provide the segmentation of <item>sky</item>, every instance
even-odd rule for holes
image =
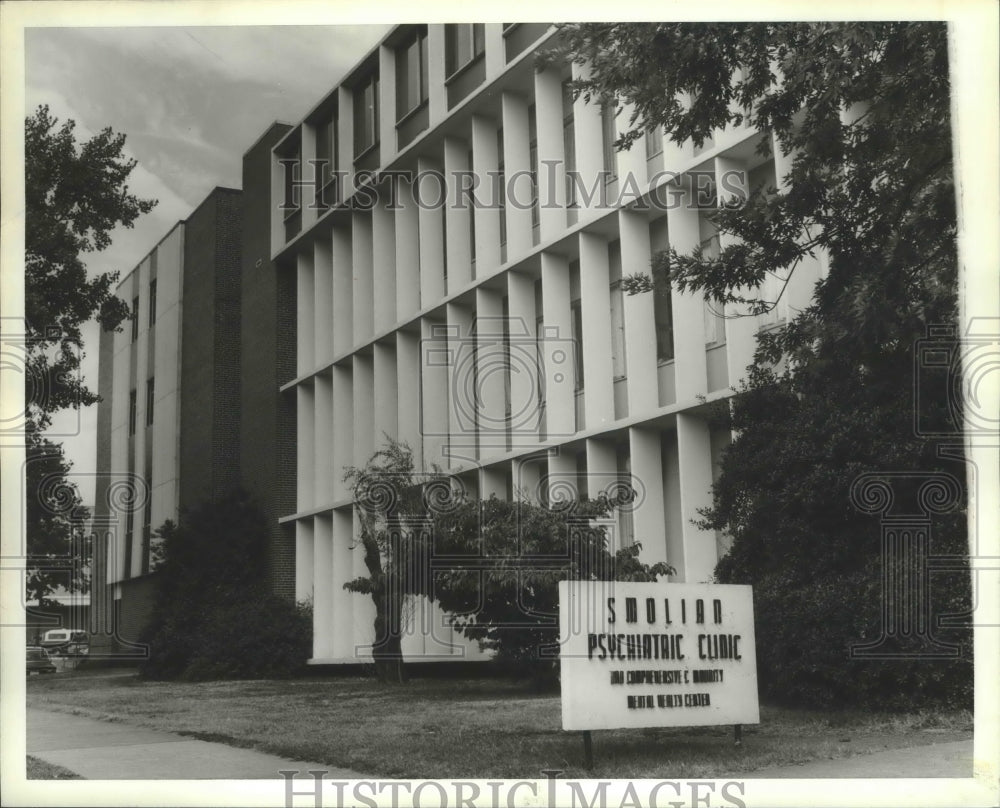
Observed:
[[[85,256],[90,274],[115,271],[125,277],[179,220],[186,218],[215,186],[240,187],[242,155],[274,120],[296,122],[381,38],[388,26],[374,25],[114,28],[28,28],[25,33],[25,115],[45,103],[59,120],[75,120],[77,140],[82,142],[105,127],[126,135],[126,154],[139,162],[128,183],[137,196],[158,199],[158,205],[129,228],[116,229],[111,247],[101,253]],[[96,446],[96,405],[77,412],[69,411],[57,415],[49,434],[63,444],[85,502],[92,502]],[[96,389],[98,330],[94,323],[84,329],[85,353],[82,371],[90,389]]]

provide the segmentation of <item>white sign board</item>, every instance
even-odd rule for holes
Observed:
[[[560,583],[560,651],[563,730],[575,730],[759,723],[752,588],[740,585],[641,583],[606,581],[564,581]]]

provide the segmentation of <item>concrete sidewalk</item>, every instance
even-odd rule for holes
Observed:
[[[26,754],[70,770],[87,779],[158,779],[181,780],[206,779],[281,779],[280,770],[325,770],[329,779],[364,779],[364,774],[313,762],[290,760],[261,752],[193,739],[171,733],[55,712],[27,708]]]
[[[846,758],[814,761],[802,764],[763,769],[745,774],[745,779],[774,779],[797,778],[809,779],[854,778],[971,778],[973,774],[973,740],[947,742],[867,754]]]

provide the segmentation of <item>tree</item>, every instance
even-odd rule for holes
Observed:
[[[169,521],[158,529],[155,550],[158,583],[152,615],[140,641],[149,645],[149,655],[140,668],[141,675],[157,679],[258,678],[289,675],[301,668],[311,649],[311,617],[305,604],[295,604],[271,592],[267,578],[268,533],[265,518],[254,501],[245,492],[235,491],[216,502],[203,502],[181,517],[179,524]]]
[[[581,499],[550,508],[523,501],[505,501],[492,496],[488,500],[467,502],[439,515],[434,524],[434,555],[465,560],[450,567],[434,567],[431,596],[444,610],[454,616],[453,624],[462,635],[478,641],[481,648],[496,652],[497,660],[522,676],[554,672],[558,654],[558,583],[563,580],[609,580],[654,581],[676,571],[664,562],[647,565],[638,560],[639,543],[611,552],[608,531],[608,521],[616,505],[628,505],[608,498]]]
[[[347,590],[372,596],[375,608],[373,656],[378,677],[385,682],[405,681],[401,647],[407,598],[426,597],[454,615],[455,628],[487,649],[497,651],[500,660],[526,670],[546,661],[542,649],[554,646],[558,637],[558,581],[568,579],[651,580],[674,571],[667,564],[645,565],[637,560],[638,546],[614,554],[609,551],[606,520],[615,504],[607,499],[573,501],[566,507],[546,508],[524,502],[509,502],[492,497],[484,501],[467,497],[452,479],[436,468],[424,475],[415,470],[411,448],[390,438],[363,468],[349,467],[344,477],[352,487],[360,524],[359,536],[368,574],[345,584]]]
[[[70,468],[61,447],[42,435],[57,410],[94,404],[98,399],[78,375],[82,348],[81,325],[95,316],[105,329],[118,329],[130,310],[112,291],[118,273],[105,273],[89,278],[82,254],[105,249],[111,242],[111,231],[118,225],[131,227],[138,216],[151,210],[157,202],[141,199],[130,193],[126,182],[137,163],[123,155],[125,136],[106,128],[83,144],[76,144],[73,120],[60,124],[43,105],[25,120],[25,306],[26,378],[25,425],[26,435],[28,598],[42,598],[62,583],[78,588],[83,581],[75,572],[69,579],[51,568],[53,557],[67,558],[74,525],[80,524],[79,493],[65,478]],[[58,491],[61,499],[55,500],[46,491]],[[79,561],[70,566],[81,570]]]
[[[667,277],[674,287],[754,315],[776,304],[754,293],[770,275],[788,279],[806,256],[826,255],[829,273],[816,285],[812,303],[780,328],[759,335],[754,362],[726,417],[737,435],[726,455],[703,526],[729,532],[734,545],[717,570],[719,580],[755,585],[762,678],[770,694],[807,702],[881,702],[900,680],[912,685],[905,698],[944,698],[971,693],[970,660],[936,663],[926,659],[866,663],[849,659],[847,646],[878,629],[880,524],[851,507],[850,486],[862,472],[943,472],[963,481],[961,465],[941,458],[938,444],[916,433],[914,423],[945,421],[950,403],[939,396],[915,395],[914,347],[932,325],[956,323],[956,220],[952,167],[946,26],[941,23],[721,24],[566,25],[555,57],[589,63],[589,72],[574,88],[591,97],[618,96],[631,104],[630,129],[616,144],[626,149],[650,128],[661,125],[674,141],[702,143],[714,129],[744,122],[762,133],[757,152],[769,155],[772,132],[790,169],[782,188],[757,188],[744,203],[719,208],[714,217],[720,231],[733,237],[716,257],[698,248],[685,256],[671,249],[654,257],[651,272]],[[935,552],[963,554],[967,549],[961,510],[934,519]],[[934,576],[935,605],[954,612],[968,604],[968,576],[958,573],[950,579]],[[653,285],[643,267],[627,281],[631,294],[647,293]],[[822,649],[818,658],[802,659],[806,649]]]
[[[345,480],[351,488],[360,525],[358,537],[363,549],[367,574],[345,584],[345,590],[370,595],[375,606],[373,656],[376,674],[381,681],[399,683],[406,681],[401,645],[404,628],[404,607],[407,597],[429,595],[426,567],[429,555],[430,523],[433,506],[445,506],[452,498],[452,488],[447,478],[435,469],[430,475],[422,475],[415,470],[412,451],[407,444],[389,439],[384,447],[376,451],[364,467],[351,467],[345,470]]]
[[[29,357],[28,376],[44,394],[26,403],[32,429],[44,429],[51,414],[57,410],[95,403],[97,398],[76,375],[82,343],[80,326],[95,316],[105,330],[118,329],[130,313],[128,305],[113,293],[118,273],[105,273],[89,278],[82,254],[107,249],[113,229],[119,225],[131,228],[139,215],[151,211],[157,201],[140,199],[130,192],[126,181],[138,163],[124,156],[125,136],[106,128],[81,145],[76,142],[74,121],[68,120],[61,125],[43,105],[26,119],[25,150],[25,310]]]

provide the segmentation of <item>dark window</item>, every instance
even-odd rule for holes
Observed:
[[[147,379],[146,392],[146,425],[148,426],[153,423],[154,402],[154,392],[155,382],[154,378]]]
[[[124,551],[123,578],[128,579],[132,577],[131,571],[133,551],[134,519],[134,513],[130,508],[126,515],[126,530]]]
[[[645,142],[646,157],[649,159],[663,152],[663,129],[660,125],[646,131]]]
[[[145,503],[143,516],[142,539],[141,570],[143,574],[150,572],[151,528],[151,519],[152,497],[148,496]],[[146,484],[147,490],[152,490],[151,481],[146,479]]]
[[[504,153],[504,142],[503,127],[498,127],[497,132],[498,167],[493,199],[497,202],[499,210],[500,243],[502,247],[506,244],[507,238],[506,215],[506,187]]]
[[[378,90],[379,82],[377,74],[372,74],[366,78],[354,88],[354,154],[356,158],[378,143],[379,120],[378,115]]]
[[[485,24],[447,24],[446,29],[446,71],[449,77],[457,72],[483,54],[485,50]]]
[[[575,170],[575,148],[573,102],[573,96],[569,82],[564,82],[563,87],[563,130],[564,152],[564,163],[567,187],[567,207],[574,207],[576,202],[576,186],[572,178],[572,174]]]
[[[137,409],[137,391],[133,389],[130,391],[129,406],[129,410],[128,435],[134,435],[136,431]]]
[[[284,173],[284,200],[282,208],[284,215],[285,240],[288,241],[295,237],[301,230],[300,187],[299,183],[302,175],[301,156],[301,149],[297,148],[294,152],[280,158]]]
[[[610,180],[617,176],[616,157],[614,143],[617,137],[615,126],[616,106],[614,102],[608,102],[601,105],[603,160],[606,179]]]
[[[149,282],[149,326],[152,327],[156,321],[157,286],[157,282],[155,278]]]
[[[317,198],[320,208],[325,209],[338,202],[332,182],[333,176],[337,166],[337,123],[335,118],[331,117],[320,123],[317,127],[316,135],[317,185]]]
[[[397,120],[401,119],[428,99],[428,77],[427,31],[426,26],[422,26],[412,33],[411,39],[396,51],[396,76]]]
[[[575,371],[575,390],[580,392],[584,387],[584,374],[582,328],[582,302],[578,299],[571,302],[571,326],[574,345]]]
[[[137,296],[133,298],[132,305],[132,324],[131,339],[133,343],[137,340],[139,331],[139,297]]]
[[[528,111],[529,127],[529,168],[531,184],[531,220],[533,228],[537,228],[539,224],[538,193],[537,152],[537,129],[535,105],[531,104]]]

